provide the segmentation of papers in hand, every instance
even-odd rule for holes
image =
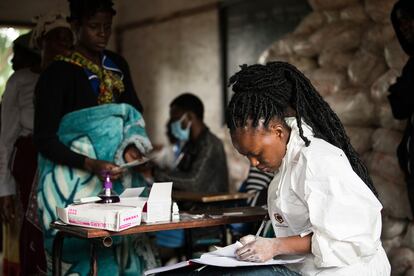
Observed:
[[[145,271],[143,275],[149,275],[179,268],[187,266],[193,263],[215,266],[224,267],[253,266],[272,265],[293,263],[297,263],[301,262],[306,258],[303,256],[295,255],[283,256],[279,256],[272,260],[262,263],[251,262],[245,261],[240,261],[236,259],[235,255],[235,251],[239,248],[243,246],[240,242],[237,242],[228,246],[220,248],[215,251],[203,254],[200,258],[182,262],[169,266],[162,267],[149,270]]]
[[[121,169],[125,169],[141,165],[147,163],[150,159],[146,157],[142,157],[141,159],[132,161],[121,165],[119,165],[120,170]]]

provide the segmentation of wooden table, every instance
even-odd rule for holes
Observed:
[[[198,193],[183,191],[173,191],[172,196],[173,200],[178,201],[188,201],[206,203],[220,202],[236,200],[243,200],[248,199],[254,196],[254,194],[250,193],[212,193],[214,194],[208,193]]]
[[[202,218],[196,218],[186,215],[179,215],[181,220],[155,223],[142,223],[141,225],[130,228],[120,232],[113,232],[105,230],[81,227],[70,225],[64,225],[60,223],[52,223],[50,227],[59,230],[54,239],[52,257],[53,257],[52,270],[53,275],[61,275],[61,254],[63,243],[65,237],[74,237],[99,240],[100,239],[105,246],[112,246],[112,236],[129,235],[133,234],[178,229],[188,229],[195,228],[216,226],[235,223],[252,222],[261,220],[266,215],[267,211],[260,207],[238,207],[236,208],[229,208],[213,210],[208,210]],[[94,255],[94,243],[92,243],[91,266],[93,272],[96,273],[96,259]],[[196,212],[191,212],[191,214],[200,214],[200,211]]]

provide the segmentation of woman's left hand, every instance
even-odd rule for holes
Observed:
[[[124,151],[124,155],[123,156],[126,163],[128,163],[137,160],[141,159],[143,156],[143,154],[133,145],[128,145]]]
[[[257,237],[256,239],[253,235],[249,235],[240,239],[240,241],[244,246],[236,250],[235,254],[238,260],[244,261],[257,262],[265,262],[271,259],[277,255],[277,240],[274,238],[269,238]]]

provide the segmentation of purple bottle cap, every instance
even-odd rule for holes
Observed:
[[[111,180],[110,181],[110,176],[111,175],[107,174],[104,182],[104,188],[107,189],[112,189],[113,186]]]

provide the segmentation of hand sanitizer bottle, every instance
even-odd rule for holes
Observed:
[[[180,220],[179,209],[179,208],[176,202],[173,202],[172,207],[172,216],[171,216],[173,221],[176,221]]]
[[[101,200],[97,202],[99,203],[113,203],[120,202],[120,199],[116,192],[112,190],[113,186],[111,181],[110,178],[110,174],[106,174],[105,179],[103,186],[103,191],[99,194],[99,198],[100,196]]]

